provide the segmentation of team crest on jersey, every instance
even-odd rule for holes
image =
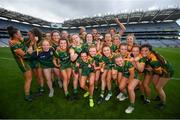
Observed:
[[[51,50],[50,55],[53,55],[53,52]]]

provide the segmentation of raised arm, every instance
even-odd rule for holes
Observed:
[[[115,22],[117,23],[120,28],[119,34],[122,36],[126,30],[126,27],[120,22],[118,18],[115,18]]]

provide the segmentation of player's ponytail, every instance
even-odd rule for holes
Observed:
[[[162,66],[164,66],[166,63],[166,61],[163,56],[160,55],[160,54],[153,50],[150,51],[156,56],[156,57]]]

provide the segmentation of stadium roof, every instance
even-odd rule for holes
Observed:
[[[87,26],[102,25],[106,24],[107,25],[111,25],[115,24],[114,18],[117,17],[119,18],[121,22],[129,24],[132,23],[152,22],[154,22],[163,21],[161,22],[170,21],[175,21],[179,19],[180,19],[180,9],[178,8],[170,8],[168,9],[161,10],[143,11],[134,11],[130,13],[126,13],[112,14],[106,15],[104,16],[98,15],[94,17],[89,17],[76,19],[64,21],[63,27],[72,27]]]
[[[0,17],[6,18],[10,20],[17,20],[18,21],[27,23],[32,24],[43,26],[51,26],[51,22],[46,21],[41,19],[26,15],[16,12],[4,9],[5,8],[0,8]]]
[[[180,19],[180,9],[178,8],[170,8],[168,9],[159,10],[145,11],[133,11],[129,13],[110,14],[104,16],[98,15],[94,17],[89,17],[74,19],[68,20],[63,22],[62,27],[71,27],[90,26],[88,27],[95,26],[103,25],[105,26],[112,25],[116,24],[114,20],[115,16],[119,18],[121,22],[128,24],[134,23],[153,22],[163,21],[161,22],[170,21],[175,21],[179,19]],[[59,24],[49,22],[44,20],[27,15],[26,15],[16,12],[4,9],[5,8],[0,8],[0,17],[6,18],[10,20],[16,20],[25,23],[27,23],[42,26],[51,27],[55,26],[55,28]],[[56,25],[53,25],[54,24]]]

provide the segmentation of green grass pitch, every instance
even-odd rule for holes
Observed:
[[[81,119],[85,118],[89,118],[91,119],[96,118],[101,119],[105,118],[114,119],[123,119],[130,118],[128,119],[147,118],[180,118],[180,61],[179,63],[180,57],[180,48],[157,48],[155,49],[171,62],[174,67],[175,71],[174,79],[171,79],[166,86],[165,89],[167,96],[167,108],[161,111],[154,109],[154,107],[157,102],[153,101],[149,104],[145,105],[141,102],[139,97],[140,93],[139,91],[136,92],[137,98],[136,97],[135,109],[132,114],[127,114],[123,111],[127,108],[129,102],[128,100],[121,102],[117,101],[115,94],[110,101],[104,102],[100,105],[95,104],[94,108],[90,108],[88,104],[88,100],[82,97],[84,91],[80,90],[80,99],[76,101],[67,101],[64,96],[63,90],[58,87],[55,87],[55,96],[52,98],[48,98],[48,90],[46,87],[46,92],[43,96],[37,97],[31,103],[24,101],[24,97],[23,88],[24,80],[22,74],[14,60],[10,51],[9,48],[0,48],[0,118],[81,118]],[[34,78],[32,84],[32,91],[35,92],[37,91],[37,84]],[[96,90],[94,99],[96,100],[100,92]],[[156,95],[153,88],[152,90],[152,99]],[[70,90],[72,87],[70,85]]]

